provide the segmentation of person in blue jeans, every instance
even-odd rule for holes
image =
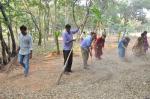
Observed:
[[[24,73],[25,77],[27,77],[29,70],[29,59],[33,58],[32,57],[32,39],[31,35],[27,33],[27,27],[23,25],[20,27],[21,34],[20,32],[19,37],[19,43],[18,54],[18,58],[19,62],[24,68]]]
[[[120,60],[124,60],[125,59],[125,55],[126,49],[128,45],[129,41],[130,43],[130,38],[129,37],[125,37],[119,42],[118,47],[118,51],[119,57],[122,59]]]

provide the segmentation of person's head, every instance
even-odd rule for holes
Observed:
[[[67,24],[65,27],[66,30],[69,34],[71,27],[71,25]]]
[[[97,35],[95,32],[91,32],[92,40],[96,39]]]
[[[23,25],[21,27],[20,25],[20,30],[23,35],[26,35],[27,33],[27,27]]]
[[[106,29],[103,30],[106,31]]]
[[[127,47],[130,41],[130,38],[129,37],[125,37],[124,40],[124,45]]]
[[[144,31],[141,35],[141,37],[144,37],[145,36]]]
[[[106,38],[106,34],[102,34],[102,39],[105,39]]]
[[[147,31],[142,32],[145,34],[143,35],[147,35]]]
[[[127,42],[128,44],[130,42],[130,38],[129,37],[125,37],[125,39]]]

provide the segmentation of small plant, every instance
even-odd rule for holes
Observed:
[[[55,41],[57,49],[57,54],[60,54],[59,41],[59,37],[61,33],[60,31],[55,31],[54,33]]]

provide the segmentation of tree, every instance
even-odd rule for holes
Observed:
[[[9,60],[10,62],[10,54],[11,54],[7,45],[6,44],[6,43],[3,37],[2,30],[2,26],[0,21],[0,38],[2,51],[2,62],[5,66],[8,62]],[[7,51],[8,57],[7,59],[6,53]]]
[[[0,9],[4,18],[6,24],[10,32],[12,43],[12,54],[11,52],[12,56],[15,56],[16,54],[16,45],[14,36],[12,28],[12,25],[10,23],[6,14],[3,6],[1,2],[0,3]]]

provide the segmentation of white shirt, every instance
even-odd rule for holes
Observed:
[[[32,36],[30,34],[24,35],[23,36],[21,32],[19,35],[19,48],[20,46],[19,54],[24,55],[30,54],[30,53],[32,49]]]

